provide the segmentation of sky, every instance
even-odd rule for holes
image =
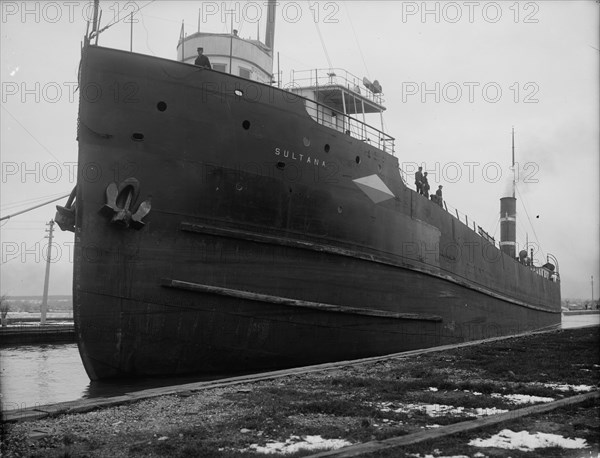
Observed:
[[[594,1],[552,1],[530,2],[280,1],[276,9],[275,48],[285,83],[293,70],[340,68],[382,84],[385,102],[385,130],[395,139],[395,153],[402,169],[410,175],[422,164],[434,189],[441,183],[450,210],[477,223],[499,240],[499,197],[511,194],[511,129],[515,129],[515,158],[517,165],[517,242],[521,248],[527,240],[535,249],[536,262],[544,263],[549,252],[558,259],[563,298],[592,299],[600,296],[599,86],[599,3]],[[0,189],[0,216],[5,216],[70,192],[74,185],[77,155],[76,128],[78,95],[75,91],[81,44],[92,3],[72,1],[29,2],[1,0],[0,78],[1,82],[0,135],[1,176]],[[264,39],[266,11],[263,0],[255,2],[101,1],[102,25],[115,23],[99,37],[99,45],[129,50],[131,26],[129,13],[133,13],[133,51],[175,60],[176,48],[183,20],[186,35],[201,31],[227,34],[233,10],[234,27],[242,38]],[[42,294],[47,251],[46,225],[55,215],[54,203],[1,222],[0,293],[11,296]],[[72,288],[73,233],[55,228],[49,294],[71,294]]]

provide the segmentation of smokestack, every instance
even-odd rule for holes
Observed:
[[[504,197],[500,199],[500,250],[515,260],[516,254],[516,197]]]
[[[270,49],[272,54],[274,46],[275,19],[276,13],[275,15],[276,4],[277,4],[276,0],[268,0],[267,9],[268,7],[267,16],[267,20],[265,40],[265,45]]]

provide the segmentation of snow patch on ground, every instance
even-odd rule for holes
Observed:
[[[300,450],[306,450],[327,449],[332,450],[351,445],[352,443],[342,439],[323,439],[320,435],[313,436],[310,435],[301,437],[297,436],[292,436],[284,442],[278,442],[272,441],[263,446],[256,444],[251,445],[241,451],[252,451],[265,454],[289,454],[294,453]]]
[[[549,388],[560,391],[566,391],[585,392],[589,392],[595,389],[595,387],[586,385],[574,385],[564,384],[546,383],[542,386]]]
[[[428,454],[422,456],[419,454],[409,454],[407,455],[412,457],[419,458],[471,458],[467,455],[456,455],[450,456],[435,454],[436,455]]]
[[[429,417],[439,417],[449,415],[457,415],[462,414],[473,417],[493,415],[508,412],[508,410],[493,408],[474,408],[456,407],[451,405],[437,404],[400,404],[397,408],[393,403],[385,402],[386,403],[381,403],[377,406],[382,412],[409,413],[415,411],[426,413]]]
[[[531,434],[527,431],[515,432],[509,429],[505,429],[487,439],[481,439],[479,438],[471,440],[468,445],[479,447],[493,447],[513,450],[528,451],[534,450],[538,448],[559,447],[567,449],[577,449],[589,447],[584,439],[577,438],[573,439],[565,438],[560,435],[544,433],[539,433]]]
[[[504,395],[497,393],[492,393],[491,396],[497,398],[503,398],[515,404],[530,404],[537,403],[550,402],[554,401],[554,398],[548,397],[543,397],[530,395],[516,394],[510,394]]]
[[[464,392],[473,394],[473,395],[477,396],[481,396],[483,393],[475,391],[465,390],[463,390]]]

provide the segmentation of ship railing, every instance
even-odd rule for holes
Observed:
[[[495,239],[492,235],[491,235],[479,225],[476,222],[473,218],[469,219],[469,216],[465,213],[460,212],[457,208],[447,203],[447,201],[443,199],[442,203],[442,207],[449,213],[456,217],[456,219],[463,223],[470,229],[483,239],[494,247],[499,248]],[[404,176],[403,179],[406,180],[407,178],[407,174],[403,172]]]
[[[553,282],[558,282],[560,281],[560,277],[558,273],[549,269],[544,266],[536,266],[532,264],[528,267],[536,274]]]
[[[551,274],[550,275],[550,279],[551,281],[560,282],[559,266],[558,261],[556,257],[550,253],[548,253],[546,257],[546,265],[550,264],[550,265],[554,266],[554,270],[550,270]]]
[[[305,107],[307,112],[314,120],[320,124],[351,136],[390,154],[394,155],[394,145],[395,139],[389,135],[360,120],[336,110],[328,106],[312,100],[305,100]]]
[[[455,215],[458,220],[462,222],[470,229],[482,238],[495,247],[499,248],[496,243],[495,238],[492,236],[479,225],[476,222],[472,217],[470,220],[468,215],[459,211],[456,207],[452,207],[450,204],[449,206],[445,200],[444,202],[444,206],[447,211],[452,214]]]
[[[400,167],[399,166],[399,170],[402,180],[406,186],[410,188],[413,183],[411,183],[411,177]]]
[[[468,215],[459,211],[456,207],[449,205],[446,200],[443,200],[443,208],[462,222],[469,228],[490,244],[499,249],[501,248],[493,237],[473,220],[470,221]],[[548,252],[545,266],[535,266],[532,260],[527,266],[535,273],[553,282],[560,282],[560,277],[557,258]],[[400,175],[405,185],[411,189],[414,189],[414,177],[412,177],[401,168],[399,168]],[[548,267],[548,263],[554,266],[554,270]],[[518,257],[515,261],[518,261]]]
[[[547,263],[542,266],[536,266],[533,259],[528,260],[528,264],[524,264],[532,270],[536,274],[553,282],[560,282],[560,276],[558,270],[558,262],[554,256],[548,253],[547,258]],[[493,246],[500,249],[499,243],[498,246],[494,237],[493,237],[473,220],[470,221],[468,215],[462,213],[457,209],[450,206],[451,209],[454,210],[457,219],[462,222],[464,219],[464,224]],[[548,268],[547,264],[551,264],[555,266],[555,270]],[[452,213],[448,208],[446,201],[443,202],[446,210]],[[519,262],[518,258],[514,258],[516,262]],[[463,217],[461,221],[461,216]]]
[[[343,87],[349,91],[358,94],[379,105],[384,103],[383,92],[374,92],[376,89],[373,84],[360,78],[341,68],[331,68],[329,69],[321,69],[292,71],[292,83],[304,87],[316,87],[339,86]],[[370,88],[365,85],[365,81],[372,87]]]
[[[441,207],[454,216],[462,223],[464,219],[464,224],[484,239],[494,246],[496,246],[495,238],[492,236],[480,226],[476,223],[474,219],[469,220],[468,215],[461,212],[455,207],[448,204],[443,198]],[[399,171],[404,184],[411,189],[414,189],[414,177],[412,177],[399,166]],[[435,203],[435,194],[432,200]]]

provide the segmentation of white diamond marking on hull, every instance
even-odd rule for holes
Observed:
[[[376,204],[395,197],[393,193],[379,177],[379,176],[375,174],[369,176],[353,180],[356,185]]]

